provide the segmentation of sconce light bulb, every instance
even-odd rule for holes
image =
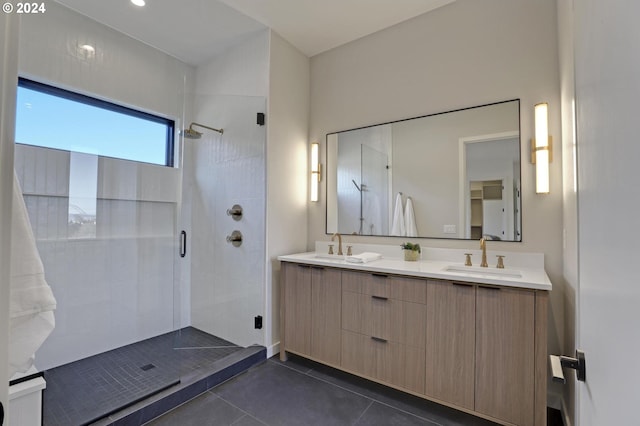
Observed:
[[[535,147],[536,181],[536,193],[549,193],[549,171],[550,153],[548,125],[548,103],[540,103],[535,105],[534,109],[535,115]]]

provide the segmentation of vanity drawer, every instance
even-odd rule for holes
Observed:
[[[342,367],[350,371],[399,387],[424,394],[425,378],[425,350],[409,346],[379,338],[342,330]]]
[[[420,279],[391,276],[385,274],[357,272],[343,272],[342,283],[343,281],[343,291],[347,291],[365,294],[377,297],[399,300],[416,303],[426,304],[427,298],[427,284],[426,280]]]
[[[342,329],[424,349],[426,338],[422,324],[426,321],[426,305],[385,298],[379,296],[343,291],[342,296]]]

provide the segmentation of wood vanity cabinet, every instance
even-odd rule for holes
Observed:
[[[534,426],[535,373],[535,291],[498,287],[477,286],[476,298],[476,343],[475,360],[476,364],[475,385],[475,411],[519,425]]]
[[[427,284],[426,359],[426,385],[425,394],[429,397],[468,409],[473,410],[475,398],[476,290],[476,286],[471,284],[429,280]]]
[[[297,264],[283,263],[281,271],[282,277],[284,299],[281,303],[286,303],[286,309],[282,310],[282,319],[286,325],[283,330],[284,340],[287,350],[301,355],[305,355],[334,366],[339,366],[341,353],[340,342],[341,307],[341,271],[334,269],[326,269],[322,267]]]
[[[282,324],[281,358],[286,360],[286,351],[296,353],[395,388],[507,425],[542,426],[546,425],[546,339],[548,292],[520,288],[372,273],[334,268],[321,268],[282,262],[281,320]]]

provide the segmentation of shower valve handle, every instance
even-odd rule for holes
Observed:
[[[241,206],[237,204],[236,204],[226,211],[227,215],[232,217],[235,221],[239,221],[241,219],[243,214],[243,210]]]
[[[243,237],[241,232],[237,230],[234,230],[231,235],[226,236],[226,241],[230,243],[235,247],[239,247],[242,243]]]

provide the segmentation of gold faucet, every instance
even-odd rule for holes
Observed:
[[[488,267],[487,259],[486,254],[486,238],[484,237],[483,236],[480,240],[480,247],[482,251],[482,258],[480,266],[483,267]]]
[[[341,234],[337,233],[334,233],[331,238],[331,241],[334,241],[334,239],[337,235],[338,239],[338,255],[343,255],[342,245],[342,241]]]

